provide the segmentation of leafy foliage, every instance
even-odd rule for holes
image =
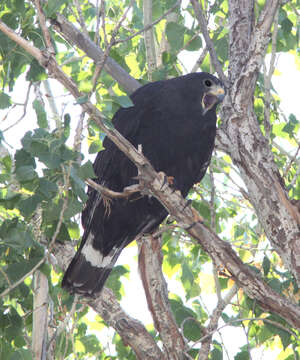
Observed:
[[[60,288],[62,271],[49,263],[47,251],[51,251],[55,242],[69,242],[80,238],[79,216],[86,200],[85,179],[94,177],[91,161],[84,157],[100,151],[105,135],[90,118],[81,125],[76,115],[80,106],[92,98],[105,116],[110,120],[119,106],[132,107],[131,99],[104,69],[95,80],[97,66],[81,50],[74,47],[50,28],[57,59],[64,72],[73,79],[84,96],[72,100],[55,92],[53,100],[63,109],[60,115],[55,111],[41,87],[42,98],[29,96],[22,104],[19,95],[34,82],[38,86],[49,76],[33,58],[0,31],[0,107],[2,118],[9,123],[0,134],[0,291],[6,294],[0,298],[0,359],[32,359],[31,347],[33,300],[35,295],[32,269],[40,262],[44,263],[39,269],[47,276],[52,309],[51,326],[56,329],[63,326],[53,342],[56,359],[135,359],[134,351],[125,344],[117,333],[113,334],[106,327],[103,321],[84,306],[76,309],[71,320],[64,324],[66,314],[71,310],[74,298]],[[188,194],[193,206],[203,216],[205,223],[233,246],[243,262],[256,269],[257,273],[276,291],[300,304],[300,291],[290,273],[284,269],[280,259],[266,238],[253,209],[245,196],[245,187],[238,172],[227,155],[217,150],[209,172],[200,185]],[[176,284],[169,295],[173,315],[187,342],[190,356],[197,359],[201,339],[219,295],[225,296],[233,287],[230,275],[216,269],[209,256],[178,227],[173,222],[163,234],[163,271],[170,284]],[[106,0],[105,23],[98,23],[100,15],[93,2],[80,1],[80,14],[74,1],[68,0],[46,2],[43,9],[47,18],[55,22],[56,12],[61,13],[84,32],[104,50],[113,38],[109,56],[142,84],[148,81],[148,69],[143,33],[131,36],[144,28],[142,1],[135,2],[116,34],[115,29],[130,1]],[[236,360],[249,359],[251,352],[260,347],[266,352],[276,347],[280,359],[299,359],[298,333],[277,315],[267,313],[241,290],[237,290],[235,297],[223,311],[219,325],[225,325],[225,331],[230,332],[230,327],[238,328],[248,339],[230,350]],[[165,17],[153,27],[158,54],[157,67],[152,74],[152,80],[169,78],[185,72],[186,51],[195,60],[204,49],[204,41],[194,16],[192,7],[189,3],[173,10],[171,19]],[[287,185],[290,197],[296,200],[300,198],[299,157],[299,120],[295,114],[285,114],[281,108],[281,100],[275,90],[271,87],[270,116],[270,145],[277,165]],[[45,49],[45,42],[37,18],[36,8],[31,1],[3,0],[0,5],[0,17],[3,22],[39,49]],[[228,66],[228,31],[227,26],[228,0],[202,1],[210,26],[215,30],[210,32],[217,55],[226,70]],[[299,54],[295,51],[299,38],[297,27],[297,1],[292,0],[280,8],[276,51],[292,55],[299,66]],[[122,282],[128,273],[136,271],[134,266],[119,265],[114,270],[107,284],[121,301],[126,296]],[[255,94],[255,111],[262,131],[265,135],[268,130],[264,121],[265,91],[264,76],[260,73]],[[222,359],[229,345],[214,333],[209,359]],[[153,20],[159,19],[176,2],[172,0],[153,1]],[[207,54],[199,68],[203,71],[214,71]],[[260,11],[264,1],[257,1],[256,13]],[[16,137],[21,137],[21,146],[15,146]],[[159,336],[152,330],[155,340],[160,341]],[[26,116],[16,113],[20,107]],[[30,123],[29,128],[23,127],[25,121]],[[112,128],[112,123],[107,119],[107,126]],[[134,303],[136,295],[129,294]],[[36,125],[32,125],[31,119],[36,119]]]

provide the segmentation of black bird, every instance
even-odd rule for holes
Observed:
[[[223,100],[225,93],[223,84],[214,75],[203,73],[194,73],[168,80],[148,83],[137,90],[130,96],[134,106],[127,108],[120,108],[114,116],[113,121],[115,128],[137,148],[141,143],[143,153],[157,171],[162,171],[173,180],[174,186],[185,197],[192,186],[203,178],[209,164],[214,146],[216,130],[216,106]],[[62,284],[69,292],[92,296],[97,295],[101,290],[115,263],[122,250],[140,234],[150,233],[155,230],[168,214],[166,210],[156,199],[136,194],[127,199],[112,199],[109,211],[100,194],[92,188],[88,188],[88,200],[82,215],[82,221],[84,232],[80,247],[65,273]],[[110,139],[105,138],[103,145],[105,149],[99,152],[94,163],[94,170],[97,177],[96,182],[114,191],[122,192],[125,187],[137,183],[137,168],[116,146]]]

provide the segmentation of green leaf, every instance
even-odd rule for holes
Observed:
[[[24,349],[19,349],[13,353],[9,358],[9,360],[32,360],[32,354],[30,350]]]
[[[196,51],[200,49],[202,45],[202,41],[200,37],[201,36],[197,36],[190,40],[192,37],[193,36],[189,35],[186,34],[184,38],[185,41],[184,42],[189,44],[185,46],[185,50],[190,51]]]
[[[36,113],[37,119],[38,124],[40,128],[48,128],[47,115],[44,108],[44,107],[40,101],[36,99],[33,102],[33,107]]]
[[[106,282],[106,286],[112,289],[118,300],[121,300],[121,296],[122,298],[120,291],[122,286],[122,282],[120,280],[121,277],[124,276],[129,273],[129,270],[124,266],[119,265],[114,267]]]
[[[192,309],[185,307],[182,303],[177,300],[173,299],[170,299],[170,303],[172,311],[174,314],[176,321],[179,326],[181,326],[183,321],[187,318],[188,318],[192,317],[196,319],[196,315],[193,311]]]
[[[176,52],[177,51],[183,47],[185,27],[175,22],[169,22],[166,27],[166,35],[169,43],[171,47],[172,51]]]
[[[14,340],[14,344],[17,348],[21,348],[27,345],[26,344],[26,343],[23,336],[16,336]]]
[[[101,150],[102,146],[101,142],[99,141],[101,140],[97,140],[93,141],[90,145],[88,150],[89,154],[93,154],[99,152]]]
[[[60,9],[63,4],[68,3],[68,1],[64,0],[48,0],[44,9],[47,17],[52,17]]]
[[[10,281],[14,282],[18,280],[31,271],[32,269],[41,259],[40,257],[36,257],[29,260],[23,260],[18,263],[15,263],[8,265],[5,271]]]
[[[64,213],[64,219],[66,219],[66,220],[71,218],[82,211],[83,205],[83,203],[78,201],[74,196],[70,196],[68,200],[68,204],[65,212]]]
[[[39,185],[36,191],[36,194],[40,196],[40,198],[44,199],[45,200],[49,200],[55,196],[57,194],[58,190],[56,183],[50,181],[44,178],[40,178],[39,181]]]
[[[291,334],[288,332],[282,329],[277,329],[277,334],[278,334],[280,338],[284,349],[288,348],[287,347],[291,342]]]
[[[265,277],[266,276],[267,276],[270,270],[270,266],[271,264],[269,258],[266,256],[265,255],[263,261],[262,265]]]
[[[228,41],[227,37],[224,36],[216,41],[215,46],[215,47],[218,57],[220,57],[221,60],[225,62],[227,60],[228,56]]]
[[[223,360],[223,354],[222,347],[217,341],[213,341],[214,348],[213,349],[210,354],[210,359],[213,360]]]
[[[29,165],[24,165],[26,166],[21,166],[16,169],[16,177],[18,181],[23,182],[30,181],[38,177],[38,176],[33,166]]]
[[[245,350],[240,352],[233,358],[236,360],[248,360],[250,359],[249,352]]]
[[[17,335],[21,334],[22,330],[22,327],[23,323],[22,318],[15,309],[16,308],[10,307],[9,311],[7,314],[7,318],[9,326],[5,328],[5,337],[9,340],[13,340]]]
[[[195,341],[199,340],[202,336],[201,326],[197,321],[195,318],[194,320],[190,318],[191,319],[187,319],[184,323],[183,329],[184,335],[187,339],[191,341]]]
[[[268,283],[269,286],[278,293],[280,294],[282,290],[282,285],[280,281],[276,278],[272,278],[274,279],[271,279]]]
[[[283,131],[287,133],[288,133],[290,138],[294,138],[295,134],[294,136],[295,129],[298,125],[299,127],[299,122],[294,114],[290,114],[289,116],[289,120],[287,124],[282,128],[282,132]]]
[[[265,326],[269,329],[268,330],[272,332],[273,335],[279,335],[280,338],[284,349],[291,343],[291,334],[283,329],[278,327],[274,324],[268,323],[267,322]],[[274,316],[272,316],[271,315],[270,320],[273,320]],[[280,323],[284,322],[282,320],[282,319],[279,318]],[[275,317],[275,321],[277,320]]]
[[[95,334],[91,334],[80,338],[80,340],[83,344],[85,348],[85,353],[95,354],[96,353],[101,351],[101,347],[99,345],[99,341]]]
[[[70,126],[71,118],[69,114],[65,114],[64,117],[63,127],[64,129],[64,138],[67,139],[69,138],[70,134]]]
[[[70,176],[73,192],[83,200],[81,201],[85,201],[87,200],[87,196],[85,190],[86,185],[81,176],[79,173],[79,169],[77,164],[74,164],[71,169],[70,174]]]
[[[30,65],[29,71],[28,71],[26,75],[26,79],[27,81],[36,82],[41,81],[47,79],[47,75],[44,68],[40,65],[36,59],[33,59]]]
[[[285,18],[281,23],[281,28],[282,28],[284,33],[287,34],[288,34],[292,31],[293,25],[293,23],[287,18]]]
[[[133,102],[132,101],[129,96],[114,96],[112,97],[115,102],[124,108],[126,108],[134,106]]]
[[[80,230],[78,224],[76,222],[72,222],[71,220],[71,222],[67,224],[69,225],[67,227],[70,238],[74,240],[75,239],[79,239],[80,237]]]
[[[15,167],[18,168],[25,165],[29,165],[33,167],[34,169],[36,166],[35,161],[31,154],[24,150],[25,149],[19,149],[21,150],[17,150],[15,154]]]
[[[21,213],[24,217],[29,217],[33,214],[37,207],[40,202],[41,204],[42,198],[36,194],[26,199],[20,201],[20,202],[18,205],[18,207]]]
[[[95,171],[94,173],[93,164],[90,162],[92,161],[88,161],[82,165],[77,171],[78,176],[83,180],[90,178],[96,178]]]
[[[76,99],[76,104],[82,104],[86,103],[89,99],[88,94],[84,95]]]
[[[4,109],[9,107],[11,104],[12,103],[11,100],[10,96],[2,92],[0,92],[0,109]]]

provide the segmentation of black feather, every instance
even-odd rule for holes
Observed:
[[[216,130],[216,105],[222,100],[224,93],[210,100],[208,109],[202,109],[206,104],[203,98],[211,89],[206,87],[205,81],[209,79],[212,84],[220,89],[224,87],[218,79],[208,73],[195,73],[169,80],[150,83],[140,88],[131,96],[134,106],[126,109],[122,108],[118,110],[113,119],[114,127],[137,148],[141,143],[143,152],[157,171],[163,171],[167,176],[174,177],[174,185],[185,197],[193,185],[202,179],[208,167],[214,146]],[[93,296],[101,290],[122,249],[142,233],[149,233],[156,229],[168,214],[166,210],[156,199],[136,194],[129,199],[113,199],[110,204],[110,211],[107,210],[99,193],[89,187],[87,204],[82,214],[82,221],[84,232],[80,247],[65,274],[62,285],[72,293],[78,293]],[[94,169],[97,176],[97,182],[112,190],[121,192],[125,187],[136,183],[137,168],[116,146],[111,140],[106,137],[103,143],[105,150],[99,152],[94,163]]]

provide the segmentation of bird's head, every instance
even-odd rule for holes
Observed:
[[[204,76],[203,85],[203,89],[204,89],[201,103],[203,111],[203,115],[205,114],[216,105],[221,102],[224,98],[226,93],[224,87],[220,81],[216,78],[213,76],[207,73],[207,77]]]

